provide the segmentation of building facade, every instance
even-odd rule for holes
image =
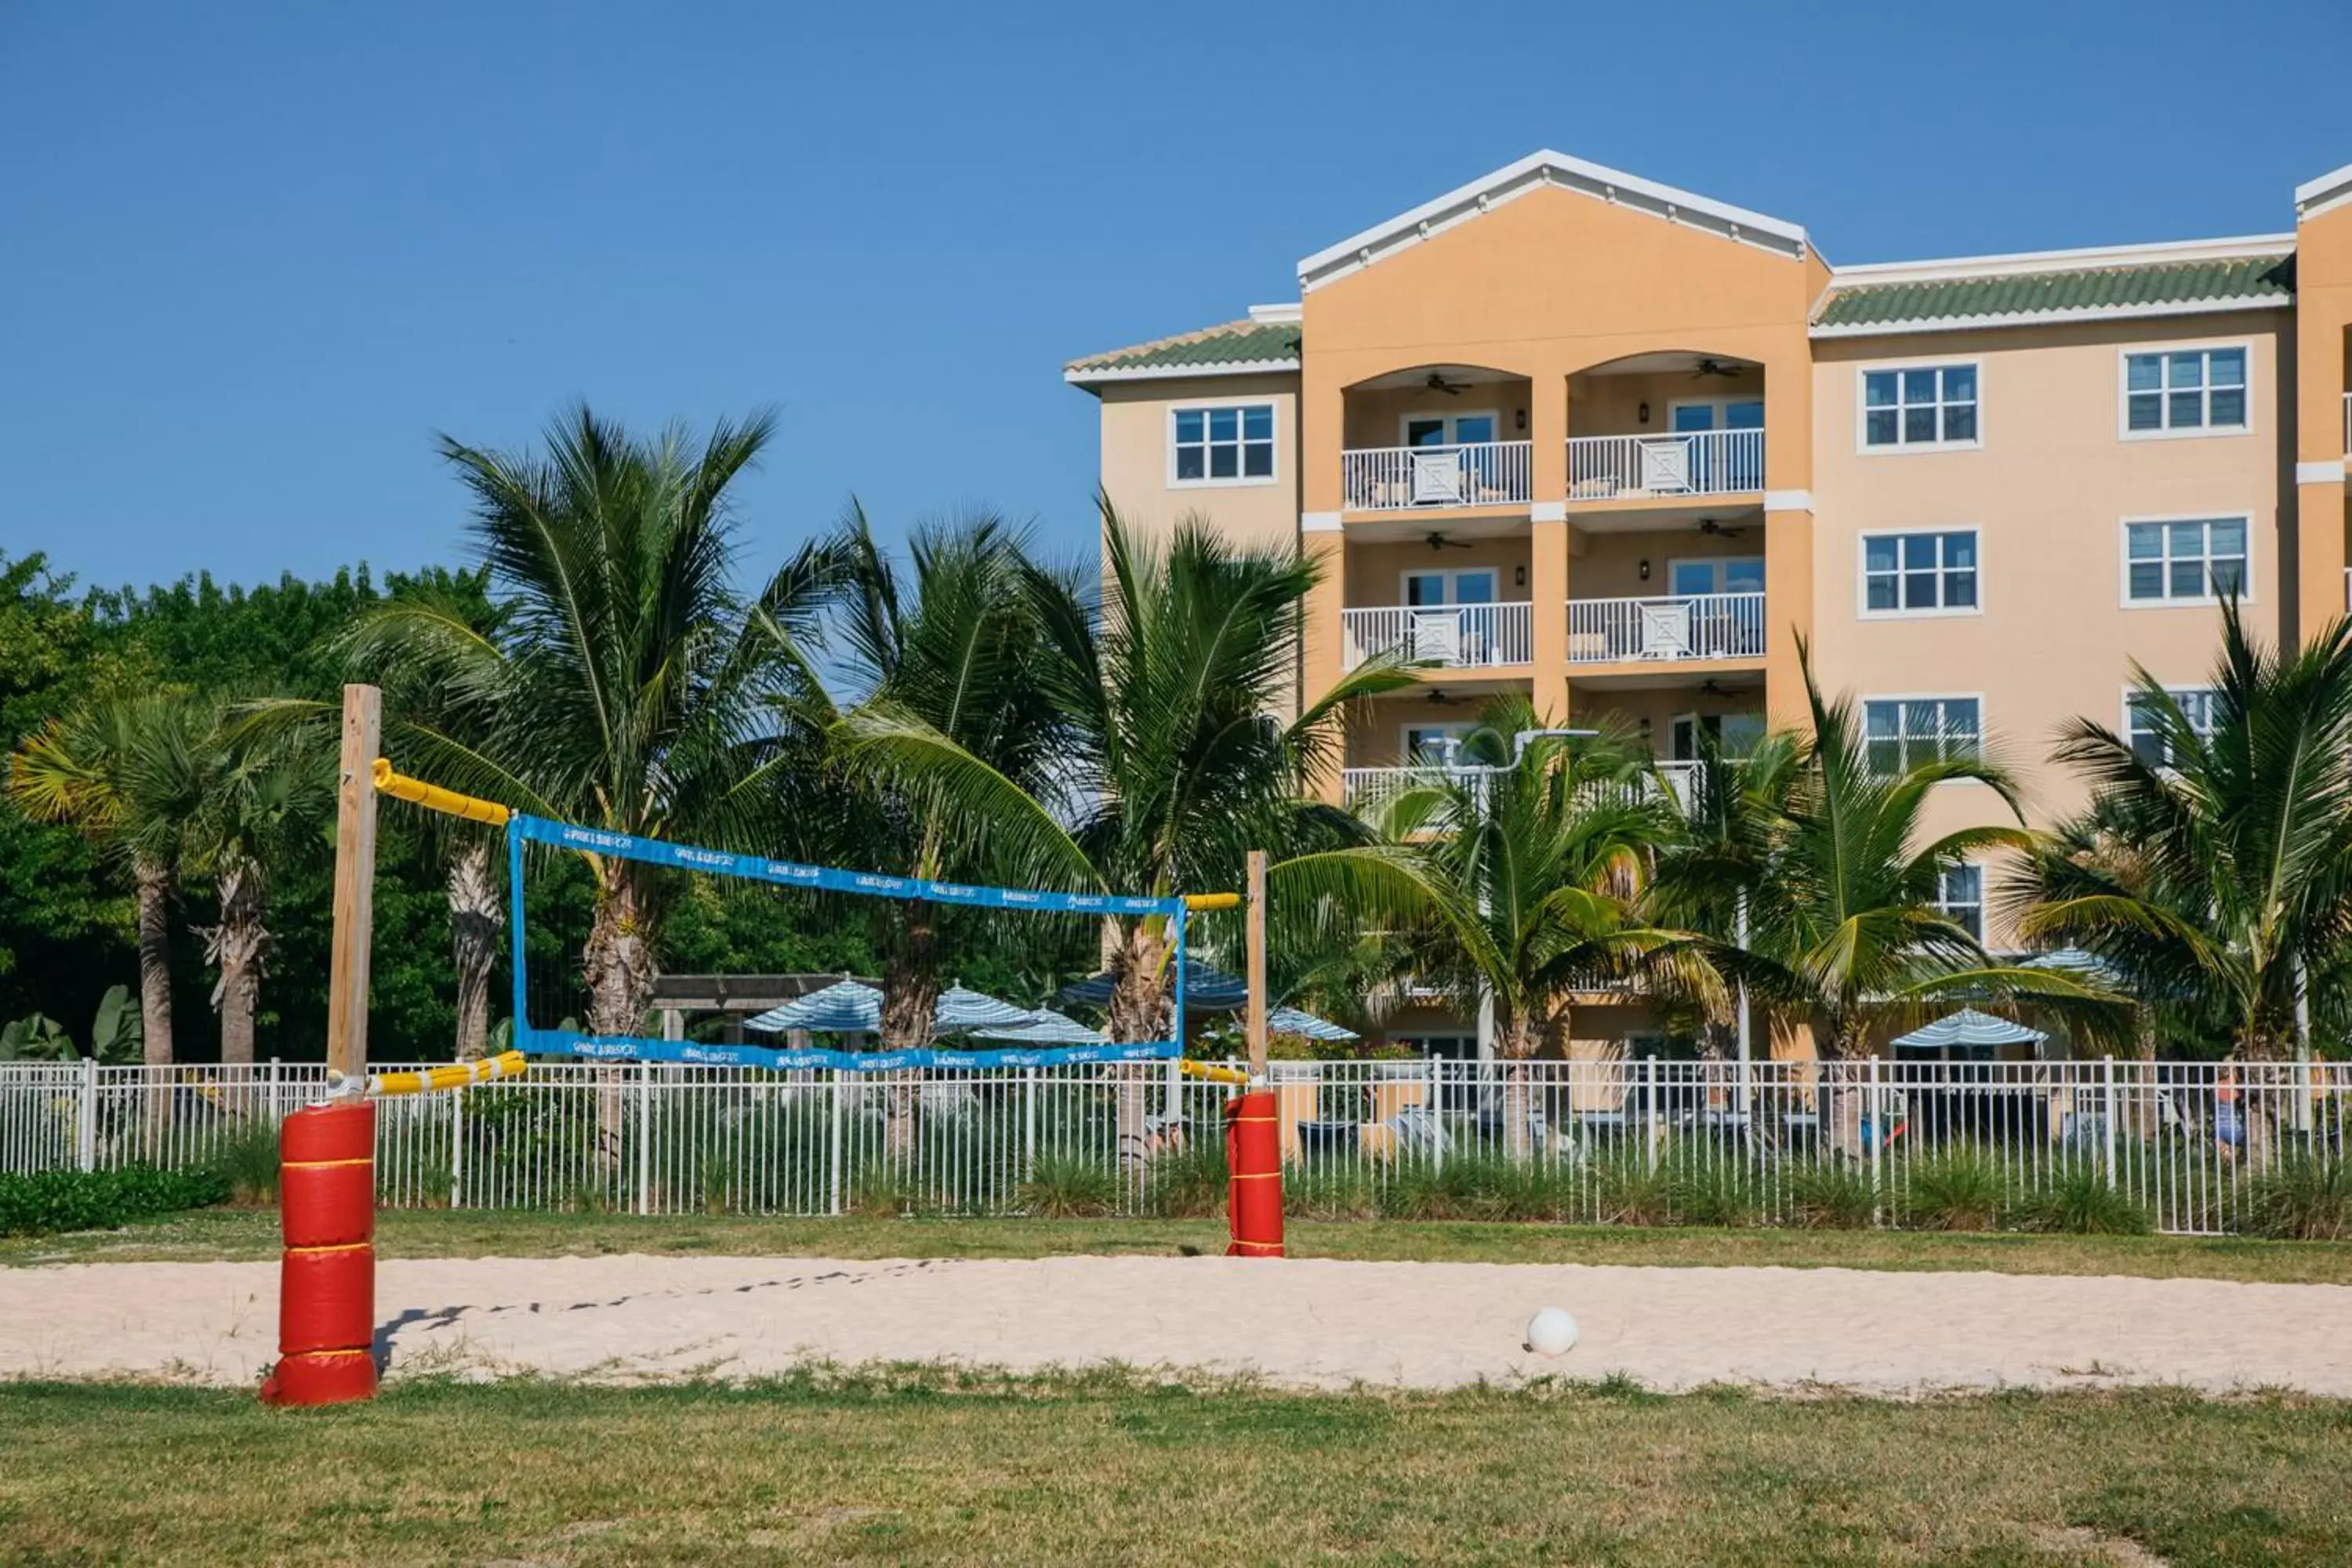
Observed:
[[[2260,237],[1864,266],[1832,266],[1799,226],[1551,152],[1539,152],[1303,259],[1298,303],[1253,307],[1245,319],[1073,362],[1065,378],[1100,399],[1102,489],[1125,518],[1146,527],[1195,515],[1240,541],[1302,544],[1323,563],[1300,684],[1312,694],[1360,660],[1398,647],[1432,666],[1421,689],[1352,715],[1333,797],[1369,801],[1468,725],[1485,694],[1516,689],[1557,722],[1615,717],[1644,735],[1671,776],[1708,729],[1735,752],[1745,735],[1802,717],[1801,643],[1824,689],[1858,700],[1874,745],[1888,754],[1983,744],[2018,772],[2033,821],[2078,806],[2081,786],[2048,759],[2059,726],[2083,713],[2127,728],[2133,667],[2187,691],[2207,682],[2226,594],[2267,639],[2301,638],[2347,611],[2347,323],[2352,323],[2352,164],[2295,190],[2293,231]],[[1930,807],[1930,831],[2008,818],[1988,790],[1954,784]],[[1987,868],[1970,868],[1946,889],[1956,910],[1983,904]]]

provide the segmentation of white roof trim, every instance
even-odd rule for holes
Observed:
[[[2105,265],[2133,266],[2213,260],[2235,257],[2291,255],[2295,248],[2295,236],[2287,234],[2139,244],[1838,267],[1832,269],[1832,287],[1889,282],[1923,282],[2094,269]]]
[[[1311,291],[1533,190],[1551,186],[1569,189],[1793,258],[1805,256],[1809,240],[1801,226],[1549,150],[1540,150],[1300,260],[1297,271],[1303,291]]]
[[[1082,385],[1110,382],[1209,377],[1299,371],[1301,363],[1296,356],[1279,360],[1218,362],[1202,363],[1092,369],[1066,368],[1064,378],[1066,383]]]
[[[2179,301],[2158,304],[2075,307],[2046,310],[1915,319],[1830,326],[1815,325],[1808,330],[1813,339],[1901,335],[2001,327],[2028,326],[2099,320],[2168,317],[2293,308],[2292,298],[2247,300],[2243,298]]]
[[[2298,185],[2294,192],[2294,201],[2299,222],[2352,199],[2352,163],[2347,163],[2315,179]]]
[[[1282,303],[1254,304],[1248,307],[1248,318],[1254,322],[1264,324],[1290,324],[1301,322],[1303,316],[1303,301],[1290,301]]]

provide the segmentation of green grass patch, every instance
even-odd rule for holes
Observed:
[[[23,1562],[315,1563],[900,1561],[1166,1563],[1320,1560],[1759,1565],[2164,1562],[2180,1567],[2352,1562],[2352,1521],[2340,1479],[2352,1466],[2352,1409],[2334,1402],[2270,1397],[2211,1401],[2169,1393],[2008,1394],[1919,1402],[1650,1394],[1631,1386],[1559,1384],[1518,1391],[1298,1394],[1236,1384],[1192,1384],[1112,1372],[1025,1379],[919,1368],[817,1372],[749,1385],[615,1390],[538,1383],[397,1384],[372,1405],[271,1413],[242,1393],[90,1384],[0,1386],[0,1561]]]

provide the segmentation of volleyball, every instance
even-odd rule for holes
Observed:
[[[1547,1306],[1537,1311],[1527,1323],[1523,1348],[1532,1352],[1549,1357],[1556,1357],[1566,1353],[1577,1344],[1580,1331],[1577,1321],[1567,1310],[1555,1306]]]

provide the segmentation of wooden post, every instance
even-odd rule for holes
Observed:
[[[329,1069],[351,1076],[366,1068],[376,816],[373,767],[379,751],[381,692],[372,685],[353,684],[343,687],[339,779],[327,1049]]]
[[[1266,852],[1254,849],[1247,854],[1245,895],[1246,937],[1246,1036],[1253,1081],[1263,1081],[1267,1070],[1268,1032],[1266,944]]]

